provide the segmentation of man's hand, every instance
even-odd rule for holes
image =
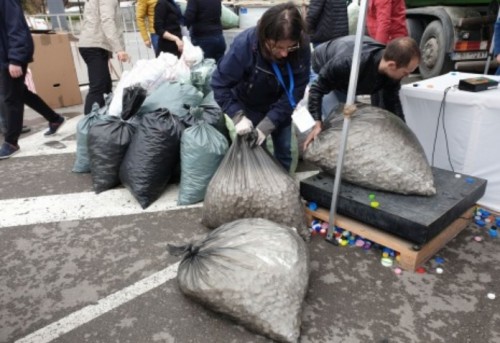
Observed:
[[[235,126],[236,133],[239,135],[243,135],[249,133],[253,129],[253,125],[252,123],[247,117],[243,116],[242,116],[238,123]]]
[[[496,57],[496,61],[500,64],[500,55],[499,53]]]
[[[307,138],[304,143],[303,147],[303,151],[305,151],[310,143],[314,140],[316,139],[316,138],[322,130],[322,125],[321,121],[316,121],[316,123],[312,130],[309,134]]]
[[[12,64],[9,64],[9,73],[12,78],[18,78],[22,76],[23,75],[23,71],[21,66],[16,65]]]
[[[145,41],[145,43],[146,47],[151,48],[151,42],[152,41],[149,40]]]
[[[127,62],[129,60],[129,56],[128,56],[127,52],[123,51],[119,51],[118,53],[117,51],[117,57],[120,62]]]

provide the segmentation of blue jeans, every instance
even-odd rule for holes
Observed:
[[[157,34],[153,33],[151,33],[150,36],[152,46],[155,53],[155,56],[159,55],[158,48],[159,36]]]
[[[322,100],[322,119],[323,121],[329,117],[332,111],[334,111],[338,110],[340,104],[346,102],[347,94],[337,91],[332,91],[324,96]]]
[[[210,58],[214,59],[217,63],[223,56],[225,52],[226,48],[226,43],[223,35],[221,33],[220,35],[197,37],[191,37],[191,42],[192,40],[193,45],[198,46],[202,49],[204,54],[204,58]]]
[[[285,169],[289,173],[292,161],[291,144],[291,125],[281,128],[277,128],[271,133],[271,137],[273,141],[274,155],[275,157]],[[265,146],[265,143],[262,145]]]

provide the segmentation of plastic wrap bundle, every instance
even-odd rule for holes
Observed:
[[[358,109],[352,114],[342,173],[342,179],[371,189],[387,191],[404,194],[431,195],[436,193],[432,172],[422,147],[414,134],[403,121],[388,111],[379,108],[366,105],[358,105]],[[325,128],[304,153],[304,159],[318,166],[328,173],[334,175],[340,143],[342,138],[343,116],[336,115],[329,118]]]
[[[306,244],[293,229],[262,219],[243,219],[226,224],[211,232],[202,241],[182,247],[169,247],[172,254],[178,255],[185,254],[178,270],[178,281],[181,292],[215,311],[229,316],[251,330],[281,342],[297,342],[300,335],[302,304],[307,291],[310,268]]]
[[[309,234],[306,223],[304,207],[300,199],[299,189],[294,179],[288,175],[281,165],[260,146],[251,147],[255,144],[255,133],[242,136],[238,136],[231,146],[217,171],[208,186],[204,202],[202,223],[210,228],[214,228],[237,219],[246,218],[265,218],[288,226],[295,227],[304,238],[308,240]]]
[[[204,59],[202,62],[194,66],[191,71],[191,84],[206,95],[212,90],[210,85],[212,74],[216,67],[215,59]]]
[[[76,159],[72,171],[76,173],[88,173],[91,171],[91,167],[89,154],[88,147],[88,136],[90,128],[94,123],[104,118],[107,111],[107,105],[100,109],[98,104],[94,102],[91,112],[83,117],[77,124],[76,135],[77,140]],[[111,100],[111,96],[108,96],[107,101],[106,99],[108,105]]]
[[[119,177],[123,185],[128,188],[143,208],[147,208],[150,204],[157,200],[159,196],[163,193],[179,162],[180,148],[180,140],[184,126],[178,119],[167,110],[163,109],[146,114],[142,118],[141,123],[134,135],[120,167]]]
[[[112,188],[120,184],[119,173],[121,163],[125,155],[132,138],[136,130],[136,126],[130,123],[123,121],[119,118],[114,116],[109,116],[104,120],[98,121],[90,128],[88,142],[88,146],[91,165],[93,186],[94,190],[97,194]]]
[[[205,195],[208,184],[218,168],[228,149],[228,143],[226,138],[208,123],[202,122],[189,128],[184,131],[181,140],[181,179],[178,200],[178,205],[189,205],[203,200]]]

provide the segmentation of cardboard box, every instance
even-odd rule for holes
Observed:
[[[71,49],[69,37],[67,33],[48,33],[38,34],[32,33],[35,47],[34,62],[29,65],[33,76],[33,80],[38,94],[51,108],[58,108],[82,104],[82,99]]]

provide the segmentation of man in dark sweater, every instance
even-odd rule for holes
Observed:
[[[49,122],[49,130],[44,134],[49,135],[54,134],[64,122],[64,118],[56,113],[39,97],[28,90],[25,84],[25,77],[28,63],[32,61],[34,50],[34,46],[31,34],[26,22],[19,0],[1,0],[0,5],[0,92],[1,104],[0,109],[4,110],[6,124],[5,140],[0,149],[0,159],[7,159],[19,151],[18,140],[23,128],[24,105],[27,104],[42,114]]]
[[[416,69],[420,61],[421,55],[417,44],[412,38],[404,37],[393,40],[386,46],[366,36],[362,45],[356,94],[365,94],[370,95],[382,90],[384,108],[398,116],[404,121],[404,115],[399,97],[400,81]],[[324,96],[328,94],[331,105],[324,115],[328,115],[337,109],[340,103],[345,103],[348,89],[355,41],[355,36],[347,36],[342,38],[322,44],[315,49],[312,59],[312,66],[314,71],[319,74],[317,78],[310,87],[308,103],[309,111],[316,122],[315,126],[304,143],[304,149],[322,131],[322,104]]]
[[[311,0],[307,13],[307,24],[313,46],[316,46],[322,43],[341,37],[347,36],[349,31],[348,23],[347,2],[344,0]]]

